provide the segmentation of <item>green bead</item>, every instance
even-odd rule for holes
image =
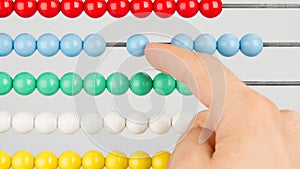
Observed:
[[[42,94],[46,96],[49,96],[54,94],[58,91],[59,87],[59,78],[54,74],[50,72],[45,72],[38,77],[37,82],[37,90]]]
[[[106,82],[105,77],[98,73],[89,73],[85,78],[83,83],[84,87],[84,90],[89,94],[93,96],[99,95],[105,90],[106,86]]]
[[[153,81],[153,87],[157,94],[164,96],[171,94],[175,89],[176,85],[176,82],[174,78],[173,77],[163,73],[157,74]]]
[[[67,95],[72,96],[76,95],[82,90],[83,84],[82,79],[78,74],[70,72],[64,75],[63,76],[60,81],[60,87],[63,93],[65,93]]]
[[[129,87],[129,81],[127,77],[127,76],[122,73],[117,72],[112,74],[107,78],[107,89],[111,94],[116,95],[121,95],[127,92],[127,91]]]
[[[140,96],[148,94],[151,91],[152,87],[152,81],[151,77],[148,74],[140,72],[140,73],[135,74],[130,80],[130,88],[133,93]]]
[[[4,72],[0,72],[0,95],[4,95],[10,92],[12,88],[13,84],[13,81],[9,74],[8,74]]]
[[[193,94],[192,93],[188,86],[184,83],[177,80],[176,81],[176,88],[179,93],[185,96],[189,96]]]
[[[35,90],[36,86],[36,80],[32,74],[26,72],[22,72],[15,76],[14,80],[13,81],[13,85],[14,89],[18,94],[23,95],[28,95],[32,93]]]

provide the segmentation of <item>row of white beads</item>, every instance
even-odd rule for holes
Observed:
[[[115,134],[120,134],[126,127],[128,131],[134,134],[142,134],[149,128],[153,133],[158,134],[164,134],[168,132],[172,127],[176,133],[183,134],[187,129],[189,124],[192,119],[180,114],[176,114],[172,119],[169,115],[165,114],[160,115],[157,119],[149,121],[147,117],[139,113],[133,114],[125,119],[119,113],[115,112],[108,113],[103,119],[98,113],[87,113],[82,116],[79,121],[77,114],[68,112],[61,114],[58,118],[55,114],[46,112],[45,113],[41,113],[35,117],[32,113],[24,111],[16,113],[15,115],[11,116],[10,113],[4,111],[0,111],[0,133],[6,132],[12,127],[15,131],[19,133],[24,134],[29,133],[34,127],[40,134],[50,134],[58,128],[62,133],[67,134],[73,134],[77,132],[81,128],[89,134],[97,134],[103,128],[110,133]]]

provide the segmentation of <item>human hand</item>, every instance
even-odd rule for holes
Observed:
[[[224,110],[222,118],[218,126],[211,137],[203,144],[199,144],[199,138],[201,131],[205,130],[204,125],[211,107],[212,97],[213,92],[211,85],[210,76],[206,70],[200,58],[209,58],[211,62],[220,63],[217,59],[209,55],[197,53],[171,45],[161,44],[149,44],[145,50],[146,57],[153,67],[166,73],[187,84],[194,94],[209,110],[201,112],[194,117],[194,122],[183,138],[178,143],[171,157],[167,169],[197,169],[201,168],[206,169],[300,169],[300,115],[293,111],[287,110],[280,111],[270,100],[249,88],[227,69],[224,66],[226,98],[225,102],[219,104],[224,104]]]

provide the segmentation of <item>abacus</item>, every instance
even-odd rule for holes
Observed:
[[[194,115],[205,108],[193,96],[188,86],[171,76],[153,69],[146,61],[144,54],[145,46],[151,42],[175,45],[196,52],[209,54],[218,58],[246,84],[265,95],[284,108],[299,109],[296,92],[300,85],[298,63],[298,52],[300,46],[299,27],[296,21],[300,15],[300,5],[297,1],[280,3],[270,0],[264,2],[256,1],[246,2],[237,0],[233,2],[217,0],[0,0],[0,136],[0,169],[54,169],[58,168],[65,169],[127,169],[165,169],[178,138],[188,129]],[[290,101],[291,95],[296,98]]]

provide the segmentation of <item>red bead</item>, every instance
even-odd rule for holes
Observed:
[[[110,15],[116,18],[120,18],[126,16],[130,9],[130,4],[128,0],[108,0],[107,6],[107,10]]]
[[[131,3],[131,8],[130,8],[133,15],[139,18],[144,18],[150,15],[153,9],[153,5],[151,0],[132,0]]]
[[[175,13],[176,9],[176,4],[174,0],[155,0],[154,5],[154,11],[156,15],[162,18],[167,18],[171,16]]]
[[[220,0],[201,0],[199,5],[199,9],[202,15],[208,18],[213,18],[219,15],[222,11],[222,1]]]
[[[41,15],[47,18],[51,18],[56,16],[60,11],[60,4],[59,0],[39,0],[38,3],[38,10]]]
[[[13,11],[13,1],[11,0],[0,0],[0,18],[3,18],[9,16]]]
[[[198,1],[196,0],[178,0],[177,3],[177,11],[179,15],[183,17],[188,18],[195,16],[197,14],[199,7]]]
[[[106,4],[105,0],[86,0],[84,3],[84,7],[85,13],[89,16],[93,18],[98,18],[104,15],[106,11]]]
[[[61,5],[61,10],[62,12],[66,17],[73,18],[77,17],[82,13],[83,9],[83,4],[82,0],[62,0]]]
[[[25,18],[28,18],[34,15],[37,9],[37,4],[35,0],[15,0],[14,7],[14,9],[17,14],[18,15]]]

